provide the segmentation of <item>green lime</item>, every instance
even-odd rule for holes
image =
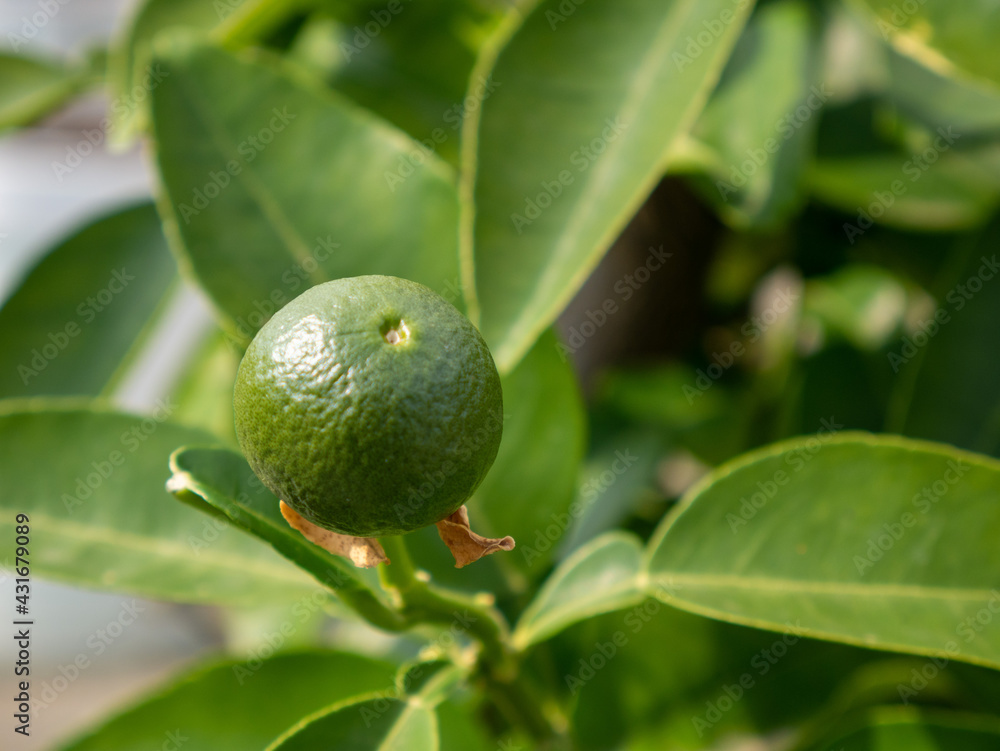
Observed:
[[[270,490],[302,516],[317,525],[343,534],[371,537],[400,534],[435,523],[460,508],[484,478],[496,456],[502,433],[502,395],[499,377],[490,352],[476,328],[446,300],[420,284],[389,276],[365,276],[336,280],[313,287],[279,310],[254,338],[239,367],[234,394],[235,422],[239,443],[254,472]]]

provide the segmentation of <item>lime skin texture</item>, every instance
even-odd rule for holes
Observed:
[[[334,280],[311,288],[278,311],[255,336],[239,366],[234,394],[235,427],[241,448],[257,477],[277,496],[313,524],[343,534],[362,537],[398,535],[436,523],[459,509],[482,481],[496,457],[503,431],[502,388],[492,356],[477,329],[451,304],[425,286],[390,276],[364,276]]]

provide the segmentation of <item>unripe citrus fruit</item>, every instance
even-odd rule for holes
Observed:
[[[459,509],[479,485],[495,459],[502,433],[502,398],[499,377],[487,346],[474,326],[446,300],[420,284],[389,276],[366,276],[333,281],[313,287],[278,311],[253,339],[239,367],[234,396],[236,431],[241,447],[255,473],[272,492],[313,524],[344,534],[371,537],[400,534],[435,523]]]

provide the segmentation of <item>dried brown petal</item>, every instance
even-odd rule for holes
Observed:
[[[468,513],[464,505],[460,509],[436,524],[440,536],[452,553],[456,561],[456,568],[461,568],[485,556],[500,550],[511,551],[515,546],[515,541],[509,536],[499,539],[486,538],[472,531],[469,524]]]
[[[390,563],[377,539],[343,535],[318,526],[304,518],[282,500],[279,507],[282,515],[291,527],[300,532],[306,539],[333,554],[348,558],[359,568],[371,568],[381,563]]]

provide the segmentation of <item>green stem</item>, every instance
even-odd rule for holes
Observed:
[[[557,734],[518,672],[512,651],[508,645],[509,630],[503,616],[494,608],[466,595],[440,590],[419,579],[402,537],[381,537],[380,542],[391,564],[379,566],[380,581],[385,589],[397,597],[402,614],[411,622],[462,624],[483,646],[480,658],[481,672],[489,693],[513,723],[524,727],[538,740],[548,739]]]
[[[482,644],[485,658],[502,672],[509,672],[512,668],[510,651],[506,648],[507,628],[502,616],[499,612],[469,596],[440,590],[417,578],[415,569],[402,537],[396,536],[379,539],[392,565],[379,566],[380,581],[386,590],[395,593],[404,616],[414,623],[425,622],[444,624],[457,623],[475,637]]]
[[[373,625],[388,631],[397,632],[405,630],[412,625],[403,615],[380,601],[376,594],[347,573],[346,564],[332,564],[329,556],[313,545],[302,546],[292,537],[279,528],[278,532],[265,520],[250,513],[242,513],[235,504],[224,508],[209,503],[204,497],[186,488],[174,488],[170,490],[178,500],[224,522],[231,524],[249,534],[270,543],[277,552],[303,569]]]
[[[379,578],[385,588],[403,591],[410,589],[417,580],[415,569],[402,537],[398,536],[380,538],[379,541],[389,560],[391,565],[379,566]]]
[[[341,600],[371,624],[388,631],[395,632],[406,630],[410,624],[397,613],[387,608],[369,592],[362,590],[350,590],[341,589],[333,591]]]

